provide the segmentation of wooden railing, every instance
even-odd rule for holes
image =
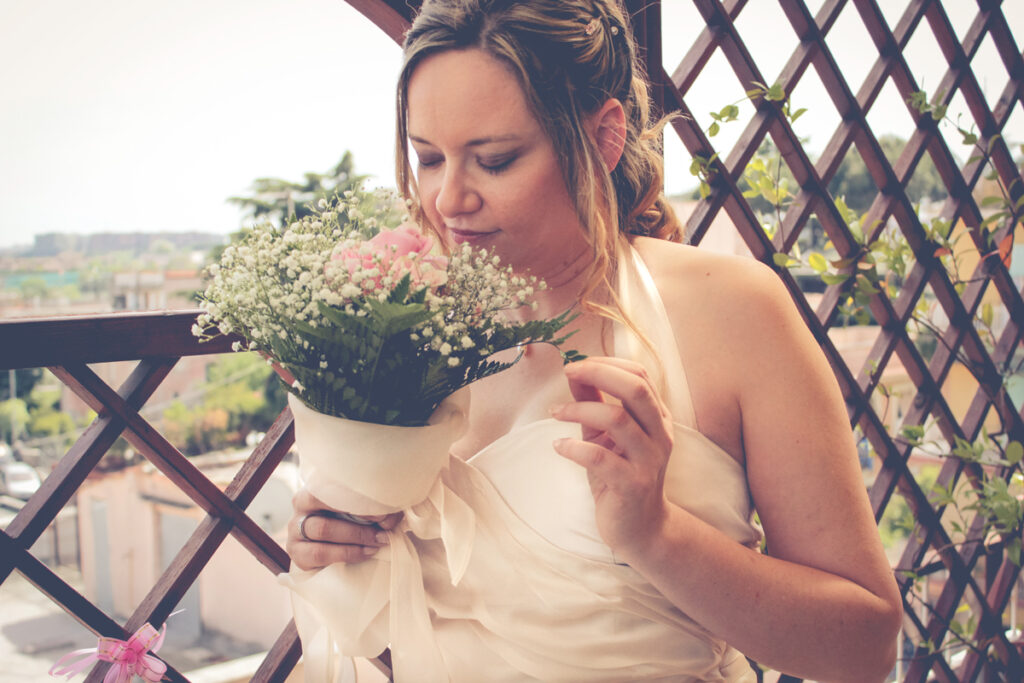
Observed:
[[[227,536],[231,535],[274,575],[289,570],[288,554],[244,512],[293,443],[290,411],[285,409],[223,492],[139,413],[181,357],[230,352],[230,337],[200,344],[191,331],[197,312],[150,313],[0,322],[0,369],[46,367],[98,414],[0,536],[0,585],[16,570],[96,635],[126,639],[145,623],[163,624]],[[206,515],[160,578],[124,624],[117,622],[31,554],[30,548],[73,496],[116,440],[121,436],[183,491]],[[294,625],[288,623],[253,679],[257,681],[284,681],[302,653]],[[135,369],[122,386],[115,389],[104,382],[88,364],[114,361],[136,361]],[[86,681],[101,681],[107,666],[99,663]],[[170,664],[168,675],[172,681],[188,680]]]

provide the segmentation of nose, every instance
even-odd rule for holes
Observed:
[[[482,203],[481,197],[469,181],[464,170],[459,168],[454,164],[447,164],[440,188],[435,200],[435,206],[438,212],[442,217],[451,218],[473,213],[479,209]]]

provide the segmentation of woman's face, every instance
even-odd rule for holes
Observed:
[[[515,76],[500,62],[478,49],[444,52],[427,58],[413,71],[408,88],[408,129],[411,144],[418,159],[417,174],[420,197],[426,216],[450,244],[468,243],[481,248],[493,248],[503,262],[555,283],[558,274],[580,258],[588,249],[575,210],[567,191],[553,145],[531,113]]]

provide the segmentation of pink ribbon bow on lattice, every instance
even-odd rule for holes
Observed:
[[[162,645],[166,629],[166,625],[159,633],[147,622],[126,641],[107,637],[101,637],[96,648],[82,649],[66,654],[53,665],[49,672],[53,676],[67,675],[68,679],[89,667],[97,661],[111,662],[112,665],[104,678],[104,683],[130,683],[133,676],[140,676],[144,681],[155,683],[162,679],[167,667],[165,663],[147,652],[157,652]],[[71,660],[84,655],[78,662]]]

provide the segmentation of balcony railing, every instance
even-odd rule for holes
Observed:
[[[200,344],[191,333],[196,312],[175,312],[0,322],[0,337],[3,341],[2,368],[46,367],[98,414],[0,536],[0,583],[16,570],[96,635],[126,639],[145,623],[163,624],[228,534],[243,546],[274,575],[289,570],[289,557],[245,511],[294,441],[290,413],[286,408],[223,492],[141,415],[140,410],[182,356],[230,352],[230,338]],[[30,553],[31,547],[69,501],[116,440],[121,436],[186,494],[207,515],[125,624],[118,623]],[[253,680],[282,682],[300,658],[300,646],[293,624],[287,624]],[[136,361],[135,369],[119,388],[110,387],[88,365],[113,361]],[[101,681],[106,666],[98,665],[87,681]],[[187,681],[172,665],[167,672],[171,680]]]

